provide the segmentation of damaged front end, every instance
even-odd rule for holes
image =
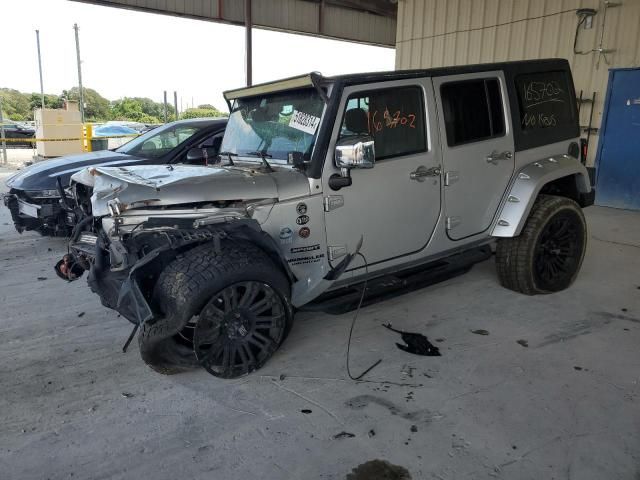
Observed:
[[[54,266],[59,277],[69,281],[77,280],[88,270],[88,283],[92,291],[99,295],[103,305],[116,311],[133,323],[138,325],[163,315],[154,301],[154,289],[161,272],[180,254],[200,244],[211,243],[211,248],[220,250],[220,242],[228,240],[248,240],[259,246],[289,273],[288,266],[281,261],[271,237],[262,231],[260,224],[268,216],[277,195],[276,187],[270,177],[239,169],[229,172],[221,169],[186,167],[162,167],[96,168],[80,172],[72,178],[77,204],[75,210],[81,216],[73,232],[69,245],[69,252]],[[217,200],[202,200],[216,195]]]

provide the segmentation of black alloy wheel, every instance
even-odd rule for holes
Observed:
[[[580,218],[574,211],[565,210],[556,214],[545,226],[540,234],[535,248],[534,259],[534,273],[536,285],[545,290],[554,291],[563,285],[566,287],[580,262],[584,246],[584,229]]]
[[[193,331],[194,350],[199,363],[212,375],[223,378],[233,378],[247,374],[261,367],[273,354],[283,340],[287,323],[287,309],[284,301],[278,293],[266,283],[255,281],[245,281],[233,284],[216,293],[200,312]]]

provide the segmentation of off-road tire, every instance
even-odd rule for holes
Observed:
[[[571,199],[553,195],[539,195],[520,235],[512,238],[502,238],[497,242],[496,257],[497,273],[502,286],[515,291],[529,295],[553,293],[568,288],[576,278],[584,257],[587,241],[587,227],[583,213],[579,205]],[[552,259],[552,265],[546,267],[544,261],[550,255],[561,255],[565,252],[564,263]],[[547,245],[550,241],[555,247],[550,254]]]
[[[138,337],[142,359],[153,369],[159,373],[168,374],[178,373],[200,365],[194,351],[194,346],[179,336],[186,326],[192,322],[217,292],[234,283],[245,281],[259,281],[269,285],[280,295],[287,307],[286,322],[282,342],[291,328],[293,318],[290,301],[290,286],[287,278],[262,249],[247,241],[223,241],[218,252],[212,244],[201,245],[181,254],[163,270],[154,289],[153,298],[163,316],[159,320],[144,325]]]

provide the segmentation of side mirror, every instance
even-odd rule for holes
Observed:
[[[218,148],[214,147],[195,147],[188,150],[186,160],[189,162],[207,161],[211,158],[215,158],[218,154]]]
[[[342,169],[363,168],[373,168],[375,163],[375,152],[374,139],[368,135],[359,135],[342,139],[337,142],[335,150],[335,162],[336,166]]]

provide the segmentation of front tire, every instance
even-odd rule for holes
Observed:
[[[549,195],[539,195],[521,233],[518,237],[500,239],[497,244],[496,257],[497,272],[501,285],[512,290],[529,295],[553,293],[568,288],[574,281],[581,267],[586,248],[587,238],[587,226],[582,210],[576,202],[568,198]]]
[[[176,373],[187,368],[200,365],[213,375],[224,378],[235,378],[252,372],[262,366],[282,343],[290,330],[292,322],[292,308],[289,300],[290,288],[287,277],[273,262],[264,251],[247,241],[222,242],[217,253],[211,244],[201,245],[178,256],[162,273],[154,290],[154,300],[164,315],[160,320],[143,328],[138,338],[142,358],[153,369],[165,374]]]

